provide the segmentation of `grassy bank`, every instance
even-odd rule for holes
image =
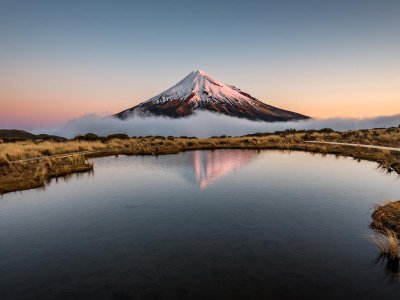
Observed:
[[[93,163],[87,162],[85,157],[81,155],[72,155],[67,157],[62,157],[44,158],[32,161],[26,161],[10,162],[7,160],[0,158],[0,194],[15,191],[30,189],[44,186],[49,179],[55,177],[65,176],[69,174],[89,171],[93,169]]]
[[[183,137],[145,137],[125,138],[95,139],[91,141],[76,140],[64,141],[27,141],[12,143],[0,143],[0,193],[15,191],[43,186],[48,179],[76,172],[88,171],[93,169],[93,165],[87,162],[86,158],[113,155],[153,155],[174,154],[182,151],[197,150],[230,149],[272,149],[294,151],[304,151],[323,154],[331,154],[351,157],[361,160],[375,161],[383,168],[400,173],[400,153],[383,150],[348,146],[304,143],[305,139],[312,137],[317,140],[324,140],[335,132],[287,132],[272,134],[258,134],[250,136],[236,137],[218,137],[202,139]]]
[[[400,247],[399,243],[400,231],[400,201],[390,201],[380,205],[376,205],[376,206],[372,215],[372,221],[370,225],[376,234],[373,236],[373,240],[376,244],[381,253],[390,260],[400,261]]]
[[[400,201],[391,201],[376,206],[372,215],[372,220],[371,227],[376,230],[383,232],[388,230],[392,231],[396,233],[396,235],[400,236]]]
[[[392,127],[392,128],[356,130],[345,131],[343,132],[334,131],[330,129],[314,130],[303,131],[289,130],[266,134],[269,135],[273,135],[282,137],[288,139],[293,139],[297,141],[316,141],[335,142],[359,144],[393,147],[400,147],[400,127]],[[265,135],[265,133],[255,134],[256,135]]]
[[[90,136],[90,141],[82,139],[63,141],[24,141],[9,143],[0,143],[0,194],[44,186],[49,179],[79,172],[85,172],[93,170],[93,165],[87,158],[114,155],[153,155],[174,154],[182,151],[199,150],[230,149],[268,149],[290,151],[304,151],[324,155],[328,154],[351,157],[357,160],[366,160],[376,162],[383,169],[400,174],[400,152],[343,145],[309,143],[305,141],[318,141],[367,144],[389,147],[399,147],[400,136],[398,128],[337,133],[330,130],[312,131],[291,131],[257,134],[239,137],[216,137],[204,139],[185,137],[135,137],[129,138],[121,136],[117,137],[99,138],[95,136]],[[400,255],[399,237],[400,233],[400,201],[383,204],[376,207],[372,217],[371,227],[376,231],[372,238],[384,257],[391,261],[399,261]]]

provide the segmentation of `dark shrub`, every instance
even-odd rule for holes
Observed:
[[[92,141],[93,141],[101,139],[100,138],[100,137],[93,133],[88,133],[82,136],[83,135],[80,135],[75,137],[74,140]]]
[[[108,140],[115,139],[125,139],[123,140],[129,139],[129,136],[126,134],[110,134],[112,135],[108,135],[107,138]]]
[[[50,156],[51,154],[49,150],[47,149],[46,149],[42,151],[42,155],[46,156]]]
[[[0,167],[5,167],[10,165],[9,160],[4,157],[0,156]]]
[[[319,131],[319,132],[324,133],[332,133],[335,131],[333,129],[329,128],[324,128],[320,130]]]

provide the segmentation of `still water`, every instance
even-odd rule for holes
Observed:
[[[197,151],[158,157],[116,157],[95,159],[95,173],[54,180],[45,188],[3,195],[0,199],[0,299],[303,299],[317,298],[332,299],[400,299],[400,282],[394,270],[390,270],[384,261],[378,261],[376,248],[367,236],[372,232],[368,228],[373,203],[400,198],[400,180],[396,174],[389,175],[377,169],[376,163],[360,162],[347,158],[324,157],[301,152],[285,153],[275,151],[220,150],[216,151]]]

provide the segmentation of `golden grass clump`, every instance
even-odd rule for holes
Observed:
[[[47,141],[39,143],[35,143],[31,141],[23,141],[25,142],[7,143],[0,144],[0,153],[6,156],[11,161],[19,160],[38,157],[55,155],[78,152],[85,151],[94,151],[103,150],[108,148],[107,144],[105,144],[99,141],[94,141],[90,142],[86,141],[73,141],[59,142]]]
[[[267,143],[276,144],[284,141],[284,138],[279,136],[273,135],[271,136],[269,136],[265,138],[265,142]]]
[[[4,167],[9,166],[10,163],[8,159],[4,154],[0,154],[0,167]]]
[[[400,201],[387,201],[381,204],[376,204],[374,207],[374,211],[372,215],[372,221],[370,227],[376,232],[372,237],[373,242],[376,244],[381,254],[388,258],[390,260],[400,260],[400,247],[398,238],[400,234]]]
[[[400,174],[400,153],[386,150],[370,149],[352,146],[309,143],[303,142],[312,140],[372,144],[387,146],[400,145],[400,129],[392,128],[390,129],[362,130],[358,131],[336,132],[329,130],[297,132],[293,130],[273,133],[262,133],[238,137],[232,137],[224,136],[200,139],[184,137],[143,137],[102,139],[89,141],[81,140],[72,140],[60,142],[54,141],[26,141],[0,144],[0,191],[20,190],[27,187],[30,183],[25,181],[33,180],[33,177],[40,179],[89,170],[94,167],[85,160],[90,157],[98,157],[112,155],[151,155],[174,154],[181,151],[215,149],[277,149],[285,151],[305,151],[325,155],[329,154],[352,157],[358,160],[364,160],[375,161],[383,168],[391,172],[394,171]],[[399,234],[399,230],[394,227],[395,231]],[[400,223],[400,219],[395,222]]]
[[[383,232],[387,230],[393,231],[400,236],[400,201],[387,201],[382,204],[375,204],[374,211],[372,215],[372,219],[371,228],[378,231]]]
[[[397,235],[394,231],[390,230],[386,230],[383,232],[377,232],[371,237],[374,243],[375,243],[382,255],[384,255],[389,259],[394,260],[398,260],[400,257],[400,248],[399,241]]]

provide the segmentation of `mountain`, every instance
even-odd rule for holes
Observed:
[[[11,129],[0,129],[0,139],[7,141],[20,140],[45,140],[49,139],[58,140],[66,140],[65,138],[57,136],[44,134],[40,134],[36,135],[29,132],[23,130]]]
[[[281,109],[262,102],[236,87],[224,84],[218,81],[203,71],[199,70],[191,73],[178,83],[172,87],[152,98],[138,105],[114,115],[121,119],[126,119],[133,115],[159,115],[175,118],[183,117],[191,115],[196,111],[209,111],[240,118],[244,118],[252,120],[261,120],[270,122],[308,119],[309,117],[301,114]]]

